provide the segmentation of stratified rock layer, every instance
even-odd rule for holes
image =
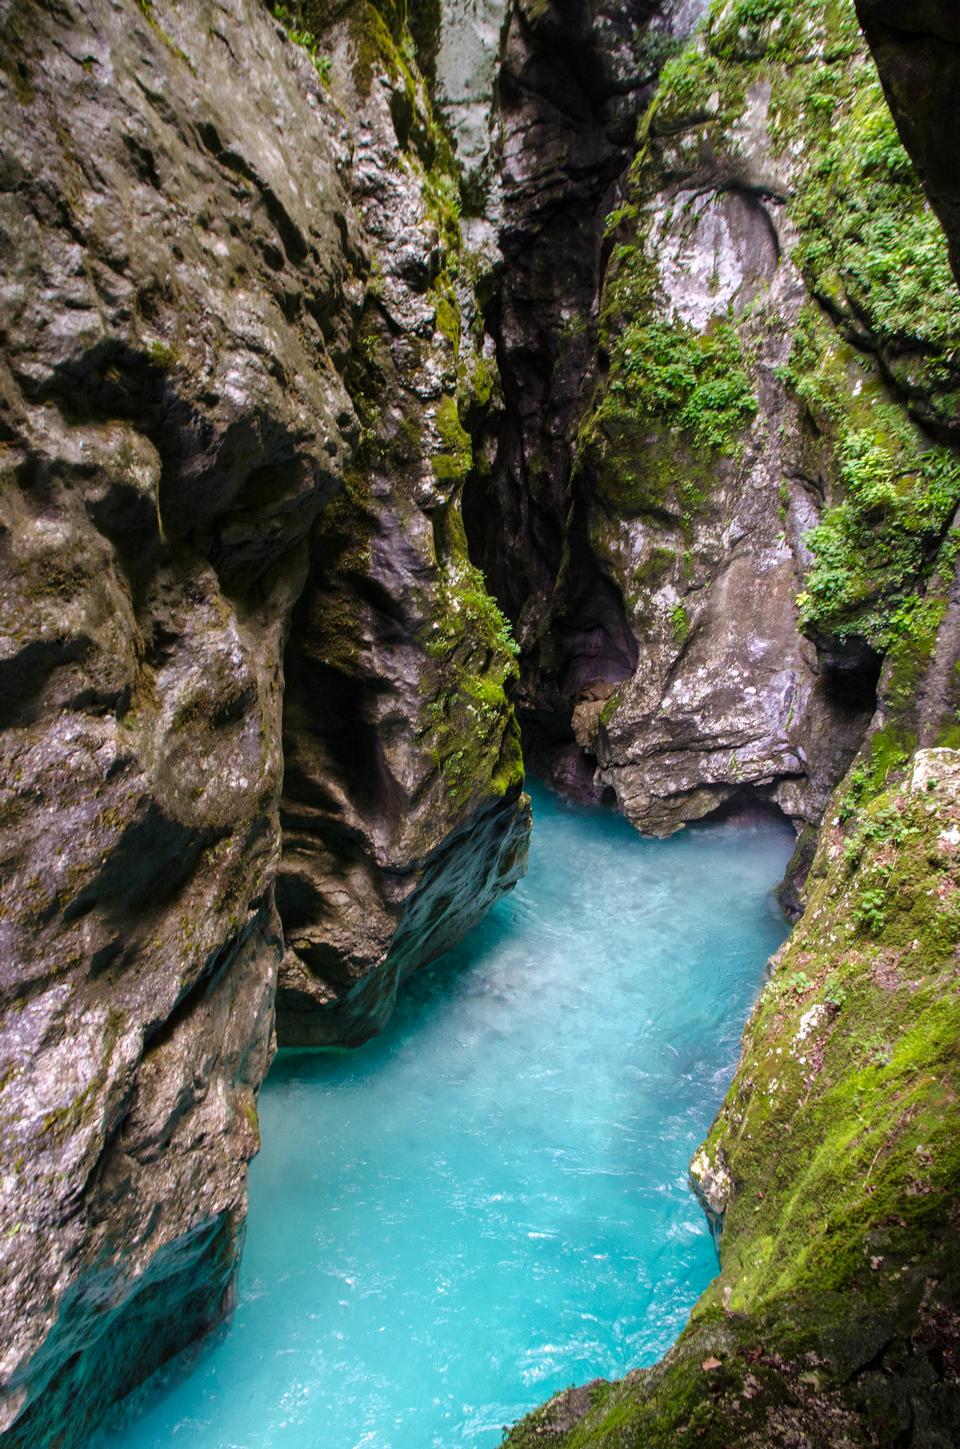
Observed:
[[[356,1040],[384,1023],[399,976],[455,939],[522,869],[528,819],[509,693],[515,668],[508,631],[466,556],[456,499],[473,459],[469,433],[491,393],[469,281],[447,264],[458,243],[455,177],[434,165],[437,144],[409,38],[360,5],[319,45],[298,43],[254,0],[189,5],[79,3],[1,7],[3,358],[0,379],[3,737],[0,1102],[3,1171],[0,1237],[0,1423],[9,1444],[77,1443],[110,1401],[219,1319],[229,1304],[245,1208],[246,1163],[257,1147],[256,1093],[273,1051],[276,972],[311,975],[296,1011],[299,1035]],[[291,877],[336,841],[334,876],[349,852],[362,863],[312,909],[285,934],[273,901],[283,842],[278,805],[285,776]],[[303,935],[338,962],[333,977],[364,982],[336,1022],[296,946]]]

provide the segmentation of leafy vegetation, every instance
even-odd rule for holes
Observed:
[[[870,369],[861,367],[853,349],[839,338],[820,310],[810,303],[801,316],[789,362],[780,375],[807,406],[820,431],[830,436],[836,467],[834,490],[839,500],[827,509],[820,524],[806,536],[815,558],[799,600],[802,627],[842,639],[858,634],[884,653],[900,638],[917,635],[924,617],[916,591],[918,580],[928,573],[952,513],[960,500],[960,459],[952,448],[930,443],[899,404],[893,403]]]
[[[618,406],[628,406],[641,415],[688,433],[694,446],[731,451],[738,436],[757,411],[757,401],[744,366],[743,348],[736,328],[729,322],[721,322],[701,333],[676,321],[629,321],[617,341],[611,361],[610,391]]]
[[[301,27],[288,5],[275,2],[271,10],[273,15],[283,26],[290,40],[305,50],[322,82],[328,85],[332,72],[332,63],[330,57],[321,51],[319,39],[309,30]]]

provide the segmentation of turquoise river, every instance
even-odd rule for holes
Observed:
[[[667,841],[643,840],[615,813],[565,804],[536,786],[529,875],[458,948],[407,984],[387,1032],[358,1050],[280,1053],[260,1098],[263,1148],[250,1177],[250,1215],[235,1317],[186,1373],[179,1365],[141,1390],[98,1444],[119,1449],[492,1449],[506,1424],[561,1387],[652,1362],[669,1346],[717,1266],[713,1242],[687,1182],[687,1163],[711,1122],[732,1073],[744,1021],[786,928],[772,895],[792,848],[787,824],[765,819],[693,827]]]

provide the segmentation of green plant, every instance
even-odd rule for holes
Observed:
[[[826,982],[824,994],[824,1002],[838,1011],[847,1003],[847,992],[841,983],[841,979],[837,973],[832,973]]]
[[[332,62],[329,56],[321,52],[318,39],[311,31],[298,25],[298,18],[291,11],[288,5],[280,3],[273,3],[272,14],[283,26],[290,40],[306,51],[320,79],[325,85],[330,82],[332,71]]]
[[[886,921],[886,913],[885,909],[887,894],[885,890],[878,888],[870,888],[862,891],[853,912],[854,918],[858,924],[875,933],[882,931]]]
[[[682,323],[660,320],[629,322],[617,342],[611,360],[610,392],[617,405],[626,406],[651,419],[660,419],[672,428],[688,432],[695,446],[730,451],[735,439],[757,411],[757,401],[743,363],[743,351],[739,334],[730,321],[720,322],[699,334]]]
[[[671,611],[671,621],[674,638],[678,644],[684,644],[689,634],[691,622],[685,606],[681,600],[674,605]]]

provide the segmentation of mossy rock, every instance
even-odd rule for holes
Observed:
[[[911,784],[882,794],[824,833],[811,875],[807,912],[779,957],[747,1026],[738,1073],[695,1167],[722,1220],[722,1271],[698,1305],[678,1344],[655,1369],[635,1372],[617,1385],[594,1386],[573,1412],[564,1394],[520,1424],[505,1440],[516,1449],[546,1443],[569,1449],[659,1449],[660,1445],[841,1446],[955,1443],[960,1424],[960,1197],[960,992],[957,977],[960,907],[956,865],[960,846],[960,753],[934,750],[917,756]],[[928,1426],[930,1437],[909,1438],[910,1426]]]

